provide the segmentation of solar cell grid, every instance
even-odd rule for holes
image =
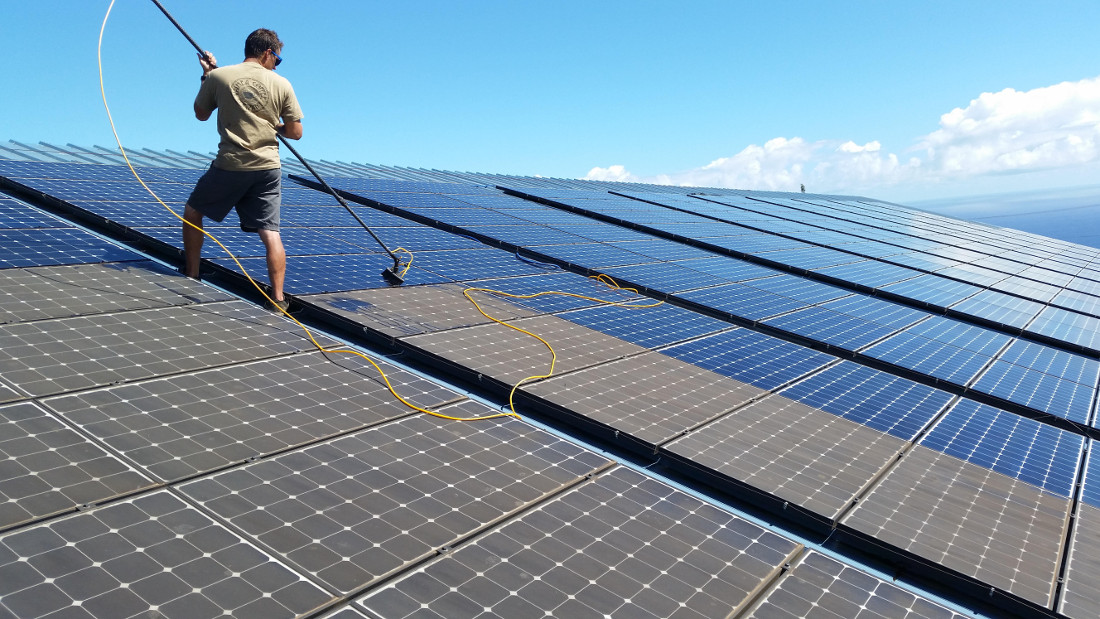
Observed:
[[[1051,304],[1088,314],[1094,316],[1100,316],[1100,297],[1069,289],[1063,289],[1055,298],[1051,300]]]
[[[1044,308],[1043,304],[1012,296],[992,290],[985,290],[950,307],[952,310],[980,317],[1009,326],[1022,329]]]
[[[0,270],[0,323],[19,322],[93,314],[122,310],[229,300],[230,295],[181,276],[169,269],[149,261]]]
[[[885,286],[881,290],[936,306],[945,308],[964,299],[968,298],[981,291],[979,287],[962,282],[958,282],[930,274],[926,274],[912,279]]]
[[[1070,500],[1031,484],[920,445],[911,449],[902,459],[844,520],[843,524],[874,538],[879,542],[893,545],[923,558],[1040,605],[1050,607],[1067,527]],[[988,446],[1000,437],[991,437],[980,442]]]
[[[919,443],[924,446],[1021,480],[1063,497],[1071,497],[1084,440],[1081,436],[969,400],[961,400]]]
[[[288,261],[284,288],[296,295],[306,295],[368,289],[387,289],[392,286],[381,276],[382,270],[393,267],[393,260],[381,253],[361,254],[300,256]],[[448,282],[449,278],[413,265],[403,276],[406,285],[426,284]],[[243,258],[239,260],[251,277],[257,282],[268,283],[268,276],[265,258]],[[230,258],[216,258],[210,261],[236,272],[242,271]]]
[[[595,268],[599,269],[627,265],[650,263],[654,261],[652,257],[635,253],[612,245],[600,243],[587,243],[572,245],[543,245],[536,248],[539,253],[576,265],[582,268]]]
[[[645,445],[655,446],[674,438],[684,431],[723,414],[764,392],[760,389],[661,354],[650,352],[594,366],[583,371],[564,375],[522,386],[521,391],[570,410],[606,427],[625,433]]]
[[[122,461],[79,434],[34,403],[24,402],[0,407],[0,519],[0,530],[31,520],[73,509],[81,505],[95,503],[150,487],[154,484]]]
[[[702,468],[743,483],[799,506],[826,520],[835,520],[888,463],[895,459],[906,443],[902,440],[780,396],[771,396],[749,404],[666,445],[663,449]]]
[[[963,386],[968,385],[991,360],[997,351],[982,352],[959,346],[953,341],[946,341],[933,339],[908,331],[902,331],[865,350],[863,354]]]
[[[806,303],[750,287],[744,284],[731,284],[684,292],[676,296],[736,316],[754,320],[762,320],[801,308],[806,307]]]
[[[728,323],[685,309],[667,304],[662,304],[654,307],[642,308],[632,308],[609,305],[558,314],[558,317],[647,348],[653,349],[730,328]]]
[[[909,441],[914,440],[920,431],[947,405],[952,396],[948,393],[848,361],[843,361],[836,365],[796,383],[781,392],[782,396]]]
[[[655,290],[671,293],[723,284],[729,281],[676,263],[649,263],[644,264],[616,267],[600,270],[618,281],[623,281]]]
[[[154,613],[164,616],[219,616],[223,614],[290,619],[314,611],[333,599],[329,594],[166,490],[19,530],[0,538],[0,573],[4,573],[0,609],[15,617],[74,616],[99,618],[144,616]]]
[[[142,259],[140,255],[83,230],[72,228],[40,228],[36,229],[0,230],[0,269],[33,266],[111,262]]]
[[[161,308],[91,316],[0,325],[0,368],[6,380],[36,397],[160,375],[191,371],[211,366],[281,355],[312,349],[313,345],[296,330],[290,331],[286,321],[241,300],[192,306]]]
[[[416,251],[413,259],[416,267],[453,281],[462,281],[544,273],[546,268],[530,261],[518,259],[514,254],[492,248],[436,251]]]
[[[916,277],[922,274],[917,271],[883,262],[872,260],[853,263],[845,265],[815,269],[815,273],[835,278],[861,286],[872,288],[877,288]]]
[[[613,243],[616,246],[640,254],[663,260],[706,259],[716,257],[713,253],[680,243],[663,239],[655,239],[650,241],[622,242]]]
[[[651,618],[668,617],[698,618],[730,615],[748,603],[752,593],[772,579],[776,569],[796,555],[800,545],[621,466],[581,486],[370,595],[361,602],[367,610],[385,617],[442,616],[453,618],[484,616],[531,616]]]
[[[822,307],[815,306],[806,308],[766,320],[767,324],[813,340],[855,352],[896,332],[896,329],[872,323],[862,318],[844,314]]]
[[[1084,315],[1059,308],[1047,306],[1028,327],[1028,331],[1034,332],[1094,350],[1100,350],[1100,318]]]
[[[833,361],[835,357],[745,329],[736,329],[685,343],[660,351],[666,355],[728,377],[768,390],[776,388],[818,369]]]
[[[681,261],[679,265],[719,277],[728,282],[741,282],[776,275],[779,271],[735,258],[721,257],[711,260],[699,260]]]
[[[607,361],[644,352],[642,347],[555,316],[536,316],[509,321],[510,325],[536,335],[550,344],[554,353],[541,341],[530,335],[496,323],[413,336],[402,339],[403,343],[424,350],[477,373],[500,381],[508,385],[513,385],[528,377],[549,374],[552,366],[555,376]]]
[[[809,304],[818,304],[852,295],[849,291],[837,287],[792,275],[784,274],[779,274],[771,277],[756,279],[746,283],[747,286],[764,290]]]
[[[69,227],[70,224],[17,200],[9,198],[0,193],[0,229],[41,228],[52,228]]]
[[[799,241],[768,234],[762,233],[756,235],[718,236],[704,239],[706,244],[744,254],[755,255],[766,258],[768,252],[796,250],[811,247]],[[828,266],[823,263],[815,266]]]
[[[539,501],[607,465],[607,459],[514,419],[470,424],[414,416],[188,484],[181,491],[290,562],[342,594],[348,594],[465,537],[526,506]],[[457,416],[469,416],[471,403],[463,410],[443,409]]]
[[[930,314],[879,298],[858,294],[851,296],[822,304],[821,307],[848,315],[858,317],[873,323],[895,329],[901,329],[924,319]]]
[[[781,580],[776,588],[770,591],[753,612],[753,616],[780,619],[842,617],[909,619],[913,618],[962,619],[963,616],[898,586],[870,575],[815,551],[811,551]]]

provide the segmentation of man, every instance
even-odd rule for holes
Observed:
[[[244,232],[257,232],[265,247],[271,298],[276,304],[271,309],[285,311],[290,304],[284,299],[285,253],[279,231],[281,196],[281,175],[277,134],[296,141],[303,136],[302,113],[289,81],[274,72],[281,60],[282,43],[273,30],[257,29],[245,41],[245,60],[240,64],[217,68],[215,58],[208,52],[198,55],[203,71],[201,86],[194,103],[194,113],[198,120],[206,122],[217,108],[217,126],[220,138],[217,157],[197,183],[185,207],[184,218],[188,223],[183,224],[184,274],[197,279],[204,236],[201,230],[204,216],[220,223],[235,206]]]

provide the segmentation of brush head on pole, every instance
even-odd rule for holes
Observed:
[[[402,285],[404,282],[403,278],[399,275],[397,273],[395,269],[387,268],[382,273],[383,278],[391,285],[396,286]]]

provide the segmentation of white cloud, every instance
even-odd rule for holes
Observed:
[[[641,178],[620,165],[593,168],[585,179],[653,182],[667,184],[770,190],[797,191],[800,184],[806,184],[811,191],[849,193],[907,184],[929,184],[1013,173],[1018,174],[1100,163],[1100,77],[1024,91],[1006,89],[996,93],[984,93],[965,106],[941,115],[939,127],[902,152],[912,153],[906,158],[883,150],[877,139],[861,145],[849,140],[824,140],[809,142],[800,137],[777,137],[761,145],[751,144],[732,156],[720,158],[693,170]]]

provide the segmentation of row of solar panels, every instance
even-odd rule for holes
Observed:
[[[864,607],[885,615],[954,616],[947,609],[663,484],[517,420],[468,425],[408,415],[357,357],[334,363],[314,351],[292,324],[8,198],[0,198],[3,232],[21,240],[18,250],[2,245],[0,350],[1,441],[0,518],[0,608],[14,616],[304,616],[343,606],[324,617],[526,616],[707,617],[744,609],[761,616],[820,608],[847,617]],[[383,363],[396,388],[418,404],[460,417],[485,413],[484,406]]]

